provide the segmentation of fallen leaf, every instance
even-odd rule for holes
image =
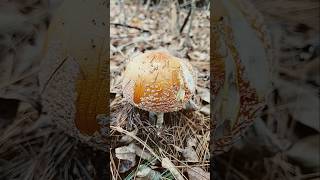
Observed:
[[[204,101],[208,103],[210,103],[210,90],[206,88],[198,87],[197,88],[197,93],[199,97],[200,95],[200,98]]]
[[[183,176],[181,174],[174,164],[173,164],[169,158],[163,158],[161,163],[163,168],[165,168],[169,170],[175,178],[175,179],[180,180],[184,180]]]
[[[209,59],[209,57],[208,53],[204,53],[197,51],[193,51],[189,53],[188,54],[192,60],[193,59],[199,61],[203,61]]]
[[[210,104],[204,106],[200,109],[200,113],[201,112],[206,115],[210,115]]]
[[[161,178],[161,173],[152,169],[149,167],[144,165],[140,165],[137,172],[137,178],[135,179],[152,180],[160,180]]]
[[[203,170],[202,168],[198,167],[192,167],[194,168],[189,168],[188,167],[187,172],[189,176],[189,180],[209,180],[210,178],[210,173]]]
[[[319,152],[320,148],[320,135],[318,134],[319,135],[315,135],[304,138],[295,143],[286,153],[289,157],[298,162],[302,165],[308,168],[319,170],[320,166],[320,160],[319,162],[320,156]]]
[[[127,160],[132,162],[131,166],[132,168],[135,164],[136,160],[135,161],[136,155],[135,150],[132,145],[133,145],[133,143],[127,146],[125,146],[119,147],[115,149],[116,157],[121,160]]]
[[[312,89],[305,88],[295,84],[281,80],[276,80],[275,84],[279,90],[279,94],[284,102],[286,102],[286,105],[290,113],[292,113],[293,118],[303,124],[316,130],[320,133],[319,108],[320,108],[319,99],[315,91]]]

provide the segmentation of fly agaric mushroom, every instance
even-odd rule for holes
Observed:
[[[211,26],[212,28],[211,38],[212,60],[211,69],[212,73],[211,90],[213,106],[211,113],[211,126],[213,130],[213,141],[211,151],[214,155],[229,150],[242,133],[260,116],[266,102],[268,94],[272,88],[270,76],[273,62],[272,46],[268,32],[261,15],[248,0],[215,0],[213,19]]]
[[[194,94],[196,86],[196,77],[193,69],[190,63],[187,62],[172,55],[165,51],[150,51],[136,56],[127,64],[123,84],[123,92],[124,98],[128,100],[130,103],[139,108],[156,114],[157,118],[156,128],[162,127],[164,113],[177,111],[185,107],[186,104]]]
[[[97,1],[80,1],[72,0],[63,2],[51,21],[49,29],[48,46],[47,56],[43,61],[40,81],[44,86],[42,97],[43,113],[68,134],[83,142],[103,150],[108,151],[106,147],[107,120],[106,115],[108,111],[108,87],[106,71],[108,55],[107,50],[107,40],[96,35],[104,31],[107,14],[106,5]],[[73,13],[69,13],[71,9]],[[91,23],[93,21],[98,23]]]

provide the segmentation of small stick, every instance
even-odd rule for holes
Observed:
[[[190,20],[190,22],[188,31],[187,35],[188,33],[188,36],[190,36],[191,28],[192,28],[192,24],[194,16],[195,2],[195,0],[192,0],[190,11],[191,11]]]
[[[152,33],[148,30],[143,29],[138,27],[132,26],[126,24],[116,23],[110,23],[110,24],[115,26],[115,27],[119,26],[135,29],[141,31],[139,32],[147,33],[151,34]]]
[[[183,31],[183,30],[187,23],[189,19],[191,14],[192,8],[190,8],[186,18],[185,19],[183,24],[181,28],[180,29],[180,35]]]
[[[177,35],[180,28],[179,21],[179,6],[177,0],[173,1],[172,1],[171,5],[170,9],[171,7],[171,30],[174,35]]]
[[[147,1],[144,7],[144,10],[148,10],[150,5],[150,0],[147,0]]]

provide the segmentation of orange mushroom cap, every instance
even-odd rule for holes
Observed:
[[[123,95],[130,103],[143,110],[154,112],[169,112],[181,110],[192,96],[194,93],[196,86],[196,76],[191,64],[183,60],[173,56],[165,51],[149,51],[133,58],[127,65],[124,76],[123,87]]]

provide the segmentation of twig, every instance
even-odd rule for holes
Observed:
[[[111,23],[109,24],[116,26],[114,27],[122,26],[123,27],[135,29],[140,31],[140,32],[152,34],[151,33],[149,30],[147,30],[137,27],[125,24],[117,23]]]
[[[145,12],[146,11],[149,9],[150,3],[152,1],[148,0],[147,1],[144,7]]]
[[[42,88],[40,92],[42,94],[46,89],[50,82],[53,78],[56,73],[62,68],[65,63],[69,58],[67,57],[65,57],[59,64],[58,66],[54,71],[49,77],[49,78],[45,83]]]
[[[189,27],[186,38],[183,45],[186,47],[191,46],[192,46],[191,41],[190,34],[192,26],[193,19],[194,15],[195,4],[195,0],[192,0],[191,5],[188,16],[190,17],[187,17],[185,23],[183,27],[187,24],[188,19],[190,18]],[[183,31],[183,28],[181,28],[180,33]]]
[[[300,176],[300,179],[302,180],[306,179],[310,179],[320,177],[320,172],[314,172],[316,173],[305,174]]]
[[[132,41],[122,45],[116,48],[118,50],[121,52],[123,49],[124,48],[133,44],[135,44],[139,42],[144,41],[146,43],[151,44],[147,42],[149,41],[146,41],[144,37],[137,37],[133,39],[132,40]],[[126,59],[126,56],[124,56],[123,52],[122,54]]]
[[[189,19],[191,14],[192,8],[190,8],[187,16],[184,21],[183,25],[182,26],[180,29],[180,35],[183,31],[183,30]]]
[[[192,24],[194,16],[195,2],[195,0],[192,0],[191,8],[190,9],[191,13],[190,18],[190,22],[188,31],[187,35],[188,33],[188,38],[190,36],[191,28],[192,28]]]
[[[173,0],[170,7],[171,11],[171,30],[174,35],[178,35],[178,32],[180,28],[179,25],[179,8],[178,10],[179,6],[177,0],[174,1]]]

